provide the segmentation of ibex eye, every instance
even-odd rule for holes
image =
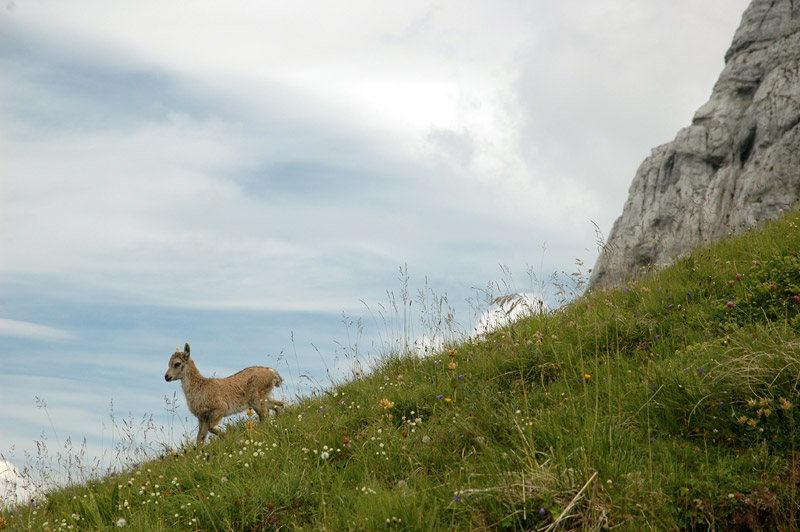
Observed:
[[[181,364],[180,362],[176,362],[175,364],[174,362],[174,368],[178,368]]]

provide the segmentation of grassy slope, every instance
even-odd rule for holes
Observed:
[[[121,517],[131,530],[531,530],[535,529],[702,530],[793,530],[800,503],[795,447],[798,406],[800,294],[800,216],[792,215],[759,231],[707,248],[642,282],[631,284],[624,290],[594,293],[550,314],[527,319],[474,343],[467,343],[425,359],[389,356],[374,374],[311,398],[263,426],[242,423],[198,452],[189,448],[100,481],[56,491],[39,504],[3,511],[0,523],[10,530],[112,530]]]

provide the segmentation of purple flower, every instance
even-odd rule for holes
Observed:
[[[457,378],[459,381],[463,379],[463,374],[459,375],[458,376]]]
[[[434,361],[434,365],[439,365],[440,363],[438,360],[436,361]]]
[[[698,375],[702,375],[704,370],[702,369],[704,368],[700,367],[697,369]]]
[[[667,308],[671,310],[673,308],[673,304],[669,304]]]
[[[649,440],[650,443],[654,443],[655,440],[654,437],[650,437]]]
[[[454,495],[453,499],[455,502],[459,502],[461,500],[459,496],[459,495],[455,494],[457,495]]]
[[[658,340],[661,336],[660,334],[657,334],[653,335],[654,340]]]
[[[655,388],[654,384],[650,384],[648,385],[649,389],[653,390]]]
[[[539,512],[540,515],[545,515],[546,513],[546,511],[544,507],[540,507]]]
[[[440,400],[443,398],[443,394],[439,394],[441,395],[437,395],[437,399]]]

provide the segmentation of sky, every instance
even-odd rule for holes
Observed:
[[[289,399],[341,380],[356,363],[425,337],[425,345],[474,329],[490,298],[516,292],[537,293],[552,308],[559,303],[550,275],[574,272],[577,258],[589,269],[597,257],[598,232],[606,235],[621,211],[636,169],[653,147],[672,140],[709,96],[747,2],[743,0],[649,2],[641,0],[360,1],[206,1],[0,0],[0,428],[0,454],[16,467],[54,462],[86,441],[86,462],[111,465],[129,426],[137,427],[136,441],[171,446],[195,428],[177,385],[162,380],[169,354],[188,340],[199,369],[207,376],[225,376],[251,364],[277,367],[288,383],[277,395]]]

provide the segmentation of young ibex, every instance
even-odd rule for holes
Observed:
[[[186,399],[189,410],[197,417],[199,422],[196,446],[200,447],[209,431],[218,436],[225,434],[215,427],[223,417],[244,411],[249,407],[257,413],[260,421],[266,419],[270,409],[277,411],[284,409],[284,403],[269,397],[273,387],[281,385],[282,379],[275,369],[257,366],[246,368],[231,376],[221,379],[203,377],[190,357],[190,345],[186,343],[183,351],[178,350],[170,357],[168,369],[164,377],[166,381],[180,380]]]

